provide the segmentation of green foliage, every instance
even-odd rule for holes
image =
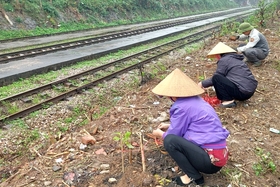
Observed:
[[[24,139],[22,139],[18,142],[16,143],[19,145],[27,146],[31,143],[39,139],[40,137],[40,133],[38,129],[34,129],[34,130],[27,132],[29,133],[25,132],[24,137]]]
[[[68,0],[53,0],[52,4],[53,6],[58,8],[59,9],[63,9],[68,8],[71,4],[72,3]]]
[[[19,119],[15,120],[14,120],[10,123],[13,124],[17,127],[21,128],[25,128],[23,129],[27,128],[27,126],[23,120]]]
[[[17,17],[16,16],[15,21],[18,23],[22,23],[23,22],[22,19],[23,18]]]
[[[52,17],[58,17],[59,15],[57,9],[54,7],[48,2],[43,2],[42,5],[43,10]]]
[[[71,117],[69,117],[63,120],[65,121],[63,122],[68,123],[72,123],[73,122],[73,118]]]
[[[199,81],[201,81],[205,80],[205,77],[203,76],[199,76]]]
[[[258,176],[266,173],[270,171],[273,172],[277,171],[276,170],[276,166],[271,157],[271,156],[270,152],[265,153],[264,150],[258,147],[256,149],[256,153],[259,157],[260,159],[258,163],[253,164],[253,170],[254,170],[256,175]]]
[[[225,20],[224,25],[223,23],[221,29],[220,34],[221,36],[225,36],[225,35],[237,33],[238,28],[240,24],[239,22],[226,22]]]
[[[80,30],[105,27],[125,24],[171,18],[183,16],[236,7],[237,6],[233,1],[221,0],[169,0],[162,1],[154,0],[139,0],[141,1],[129,0],[124,1],[122,0],[94,0],[83,0],[79,1],[73,0],[51,0],[53,1],[23,0],[19,1],[15,0],[5,1],[7,0],[0,0],[3,4],[6,11],[19,11],[24,13],[36,21],[39,26],[31,30],[17,30],[9,31],[1,29],[0,32],[0,39],[18,38],[28,36],[33,36]],[[16,18],[16,23],[23,23],[22,19]],[[70,18],[68,13],[75,16],[71,17]],[[58,25],[59,23],[60,27],[52,28]]]
[[[66,132],[68,129],[68,127],[59,126],[58,129],[62,132]]]
[[[36,15],[40,15],[41,13],[41,9],[40,5],[34,2],[30,1],[24,1],[26,2],[22,4],[22,6],[25,12],[29,14],[31,16],[37,17],[36,16]]]
[[[12,4],[8,3],[4,3],[3,7],[5,11],[9,12],[13,12],[14,10],[14,8]]]
[[[18,106],[12,103],[6,102],[1,102],[2,105],[6,107],[4,108],[8,108],[8,111],[6,111],[10,114],[13,114],[19,111],[19,110]]]
[[[122,145],[123,144],[127,146],[127,147],[131,149],[135,147],[131,145],[130,141],[129,141],[131,136],[131,132],[128,131],[124,133],[124,134],[120,132],[114,133],[117,135],[113,137],[113,140],[116,141],[120,141]]]

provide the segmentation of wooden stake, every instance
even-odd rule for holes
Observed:
[[[204,80],[206,80],[207,79],[205,70],[204,72]],[[209,97],[209,89],[207,89],[207,94]]]
[[[132,164],[132,149],[129,149],[129,163]],[[132,127],[130,127],[130,132],[132,136]],[[132,146],[132,139],[130,136],[130,143]]]
[[[140,137],[140,146],[141,152],[142,164],[143,172],[147,171],[146,170],[145,157],[144,153],[143,140],[143,130],[141,130]]]
[[[124,155],[123,142],[123,137],[121,134],[121,140],[120,141],[121,147],[121,151],[122,165],[122,171],[124,174]]]

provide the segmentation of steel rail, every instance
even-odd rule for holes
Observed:
[[[215,26],[184,37],[150,49],[141,52],[107,64],[100,66],[73,76],[68,77],[62,80],[57,81],[34,89],[4,99],[0,101],[0,102],[13,100],[18,99],[24,96],[36,93],[45,89],[51,88],[53,84],[58,84],[64,81],[68,81],[70,79],[79,77],[89,73],[93,73],[98,71],[103,70],[111,66],[130,59],[141,55],[146,54],[152,50],[152,56],[148,58],[130,66],[117,71],[98,79],[84,85],[78,87],[54,97],[37,104],[29,107],[23,110],[0,119],[0,127],[4,126],[5,121],[12,120],[23,117],[35,111],[58,102],[76,94],[78,94],[102,82],[116,77],[121,74],[125,73],[131,70],[139,68],[155,59],[159,58],[159,57],[169,53],[169,52],[182,47],[186,45],[200,41],[212,35],[214,30],[219,30],[220,26]],[[176,45],[158,54],[154,54],[154,52],[159,50],[159,48],[169,46],[171,45]],[[191,39],[197,36],[201,36],[196,39]],[[184,41],[189,40],[186,42]]]
[[[215,13],[208,15],[202,15],[197,17],[191,18],[185,20],[168,23],[167,24],[165,23],[161,25],[153,26],[141,29],[137,29],[129,31],[119,32],[96,37],[69,42],[46,46],[47,47],[42,47],[31,49],[24,50],[8,53],[0,54],[0,64],[8,63],[8,62],[36,56],[51,53],[57,52],[57,51],[70,49],[103,42],[119,38],[122,38],[140,34],[154,31],[162,29],[168,28],[193,22],[220,16],[226,15],[237,11],[227,11],[229,12],[221,13]],[[240,12],[242,12],[241,9]],[[249,13],[244,13],[247,14]]]
[[[155,55],[150,58],[128,67],[111,74],[87,84],[73,89],[57,96],[46,100],[40,103],[18,112],[4,117],[0,119],[0,127],[4,126],[4,122],[22,117],[23,117],[30,113],[43,108],[51,103],[55,103],[73,95],[82,92],[82,90],[87,89],[105,80],[111,79],[121,74],[134,69],[141,67],[145,64],[152,60],[157,58],[177,48],[181,48],[181,47],[191,43],[194,43],[203,39],[214,33],[209,34],[205,36],[205,33],[216,30],[221,27],[222,24],[198,32],[179,39],[174,41],[169,42],[160,46],[155,47],[127,57],[115,61],[86,71],[66,78],[61,80],[55,81],[51,83],[41,86],[37,88],[26,91],[0,100],[0,103],[10,102],[40,92],[44,90],[49,89],[64,82],[81,77],[88,74],[92,74],[99,71],[104,70],[109,67],[123,62],[123,61],[131,59],[141,55],[146,54],[150,51],[157,51],[161,47],[175,44],[178,45],[159,54]],[[183,44],[176,44],[177,42],[187,40],[189,41]],[[202,35],[199,39],[190,39],[193,37],[197,36]],[[244,18],[240,16],[236,18],[236,20]]]
[[[90,28],[88,29],[79,30],[71,31],[62,32],[51,34],[46,34],[33,36],[29,36],[17,38],[8,39],[0,40],[0,43],[12,42],[16,41],[20,41],[24,40],[40,38],[44,37],[53,36],[66,35],[64,34],[78,33],[92,31],[97,30],[95,29]],[[243,7],[239,8],[231,11],[242,10],[248,10],[248,7]],[[128,24],[128,26],[134,25],[137,24],[143,24],[141,23],[134,23],[132,24]],[[114,26],[110,27],[105,27],[108,28],[112,28],[113,30]],[[157,20],[160,21],[162,20]],[[178,18],[180,18],[179,16]],[[153,22],[155,22],[154,20]]]

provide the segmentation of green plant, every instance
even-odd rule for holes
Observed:
[[[30,117],[34,117],[39,116],[37,115],[41,112],[37,111],[35,111],[29,114]]]
[[[24,136],[24,138],[18,141],[17,144],[20,145],[25,146],[25,147],[29,145],[31,143],[38,139],[39,139],[40,135],[40,133],[38,129],[35,129],[31,131],[23,131],[22,133]]]
[[[201,81],[205,80],[205,77],[202,75],[198,77],[199,81]]]
[[[68,129],[68,127],[59,126],[58,129],[62,132],[66,132]]]
[[[188,45],[185,49],[185,50],[187,53],[188,54],[192,53],[193,51],[197,51],[202,45],[201,41],[200,43],[196,43]]]
[[[242,172],[236,168],[224,167],[223,168],[221,171],[221,173],[227,177],[231,178],[230,179],[230,182],[232,186],[241,186],[239,187],[244,186],[241,183],[242,176]]]
[[[42,108],[45,109],[46,109],[53,105],[53,103],[52,102],[48,102],[50,103],[42,104]]]
[[[254,170],[256,175],[259,176],[259,175],[264,174],[270,171],[273,172],[277,171],[276,170],[276,166],[271,157],[271,156],[270,152],[264,153],[266,152],[262,149],[258,147],[256,149],[256,153],[259,157],[260,158],[259,162],[253,164],[253,170]]]
[[[258,25],[263,26],[261,27],[266,27],[266,21],[269,19],[273,18],[273,16],[275,13],[276,8],[277,4],[275,1],[273,2],[272,3],[265,0],[260,0],[258,3],[258,8],[259,8],[256,13],[256,16],[258,20]]]
[[[23,120],[22,119],[19,119],[11,121],[11,124],[15,124],[13,125],[20,128],[25,128],[23,129],[27,128],[27,126]]]
[[[14,11],[14,8],[12,4],[10,3],[4,3],[3,7],[5,11],[12,12]]]
[[[126,146],[130,149],[134,148],[131,144],[129,140],[130,140],[131,134],[132,133],[128,131],[123,134],[122,132],[118,132],[114,134],[117,135],[113,137],[113,141],[114,139],[115,141],[120,142],[121,151],[122,165],[122,172],[124,172],[124,146]]]
[[[15,20],[17,23],[22,23],[23,22],[22,18],[18,17],[16,17]]]
[[[100,107],[99,110],[99,112],[95,112],[92,117],[94,118],[92,119],[96,119],[103,115],[108,109],[109,108],[104,107]],[[100,102],[102,101],[102,98],[104,98],[102,95]]]
[[[65,118],[64,121],[66,123],[72,123],[73,122],[73,118],[71,117],[67,117],[69,118]]]

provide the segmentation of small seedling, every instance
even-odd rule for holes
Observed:
[[[117,135],[112,139],[119,142],[120,142],[121,151],[122,165],[122,172],[124,172],[124,145],[131,149],[135,147],[131,145],[130,141],[129,141],[131,136],[131,132],[127,131],[127,132],[123,134],[124,133],[119,132],[115,133]]]

